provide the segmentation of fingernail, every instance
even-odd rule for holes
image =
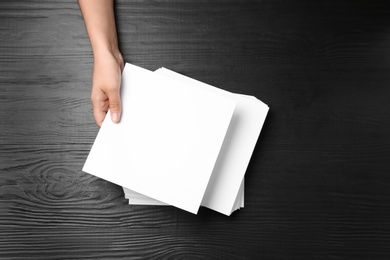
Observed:
[[[119,117],[118,113],[112,113],[111,116],[112,120],[114,123],[118,123],[119,121]]]

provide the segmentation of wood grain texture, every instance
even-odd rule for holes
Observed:
[[[15,1],[0,1],[0,259],[390,259],[390,4],[386,1],[304,1],[115,1],[120,45],[126,61],[153,70],[163,66],[229,91],[253,95],[267,103],[271,109],[246,175],[246,195],[245,208],[228,217],[204,208],[196,216],[171,207],[129,206],[120,187],[85,173],[81,169],[98,130],[94,123],[89,97],[93,64],[92,53],[79,9],[76,1]]]

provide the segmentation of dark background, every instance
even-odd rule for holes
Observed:
[[[245,208],[228,217],[205,208],[194,215],[172,207],[142,206],[128,206],[120,187],[85,173],[81,169],[98,131],[94,122],[90,102],[90,91],[93,62],[92,51],[76,0],[54,1],[3,1],[0,7],[0,259],[149,259],[153,258],[206,259],[390,259],[390,2],[386,1],[193,1],[116,1],[116,12],[121,50],[126,61],[153,70],[162,66],[229,91],[256,96],[271,107],[247,172]]]

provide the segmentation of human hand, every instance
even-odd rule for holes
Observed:
[[[94,67],[92,85],[91,101],[92,103],[94,116],[96,124],[100,127],[105,117],[108,110],[110,109],[111,120],[116,123],[120,122],[121,110],[120,88],[121,82],[121,74],[124,67],[124,63],[123,58],[120,52],[114,53],[107,51],[94,55]]]

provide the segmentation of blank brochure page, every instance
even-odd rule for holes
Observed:
[[[111,121],[110,112],[106,117],[99,132],[84,166],[84,171],[165,203],[172,205],[196,214],[200,205],[220,150],[234,110],[236,102],[230,98],[214,94],[196,87],[177,81],[130,64],[126,64],[122,77],[121,93],[122,101],[122,115],[120,123],[116,124]]]

